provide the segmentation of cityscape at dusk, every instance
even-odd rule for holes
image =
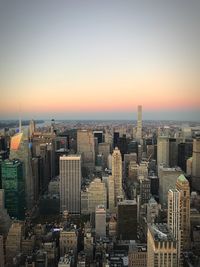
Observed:
[[[0,267],[200,267],[200,14],[200,1],[118,0],[0,0]]]

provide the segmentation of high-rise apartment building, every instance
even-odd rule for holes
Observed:
[[[188,180],[187,180],[183,174],[179,176],[176,183],[176,189],[179,190],[180,194],[180,215],[181,213],[180,222],[180,227],[182,231],[183,250],[187,250],[190,246],[190,188]]]
[[[62,212],[66,210],[70,213],[79,214],[80,212],[80,205],[81,183],[81,156],[77,155],[70,155],[68,156],[61,156],[60,159],[60,211]]]
[[[114,186],[115,202],[115,206],[117,203],[117,197],[122,195],[123,194],[122,185],[122,159],[121,155],[120,150],[116,147],[113,152],[112,157],[112,174],[114,181]]]
[[[166,224],[149,224],[148,226],[147,241],[147,267],[178,267],[177,262],[177,246],[175,237],[173,235]]]
[[[25,183],[23,173],[23,167],[22,163],[18,160],[5,160],[2,164],[2,186],[4,190],[5,194],[5,206],[10,216],[19,219],[24,219],[26,206],[25,199]]]
[[[94,135],[92,130],[78,130],[77,133],[77,153],[80,154],[81,154],[83,166],[89,168],[89,169],[93,169],[94,168],[95,160],[95,148],[94,139]]]
[[[200,191],[200,137],[193,139],[193,150],[192,159],[193,157],[192,164],[192,185],[196,190]]]
[[[138,106],[137,119],[137,125],[136,134],[136,138],[139,142],[142,138],[142,106],[140,105]]]

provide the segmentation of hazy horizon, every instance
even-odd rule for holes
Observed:
[[[47,121],[53,119],[60,121],[65,120],[73,121],[74,120],[80,121],[93,120],[100,120],[104,121],[109,120],[115,120],[136,121],[137,119],[137,112],[135,109],[135,111],[127,113],[128,112],[120,113],[102,113],[86,114],[84,113],[80,114],[82,115],[73,113],[63,114],[50,113],[48,114],[38,114],[34,116],[28,115],[22,113],[21,116],[22,120],[28,120],[32,119],[37,120],[43,120]],[[143,120],[162,121],[183,121],[200,122],[200,117],[197,112],[193,111],[185,111],[184,114],[181,110],[176,113],[173,111],[153,112],[143,111]],[[20,117],[15,115],[7,117],[8,118],[2,117],[0,117],[0,120],[18,120],[19,118]]]

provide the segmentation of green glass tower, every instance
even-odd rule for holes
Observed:
[[[18,219],[24,219],[25,215],[26,204],[25,199],[25,185],[23,171],[23,167],[22,163],[18,160],[6,160],[1,163],[2,174],[2,188],[4,189],[5,193],[5,207],[11,217],[14,217]]]

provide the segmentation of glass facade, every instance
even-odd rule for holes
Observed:
[[[23,173],[23,167],[22,163],[18,160],[6,160],[1,164],[2,178],[2,188],[4,189],[5,193],[5,207],[7,210],[10,216],[19,219],[24,219],[25,215],[26,204],[25,201],[25,185]]]

